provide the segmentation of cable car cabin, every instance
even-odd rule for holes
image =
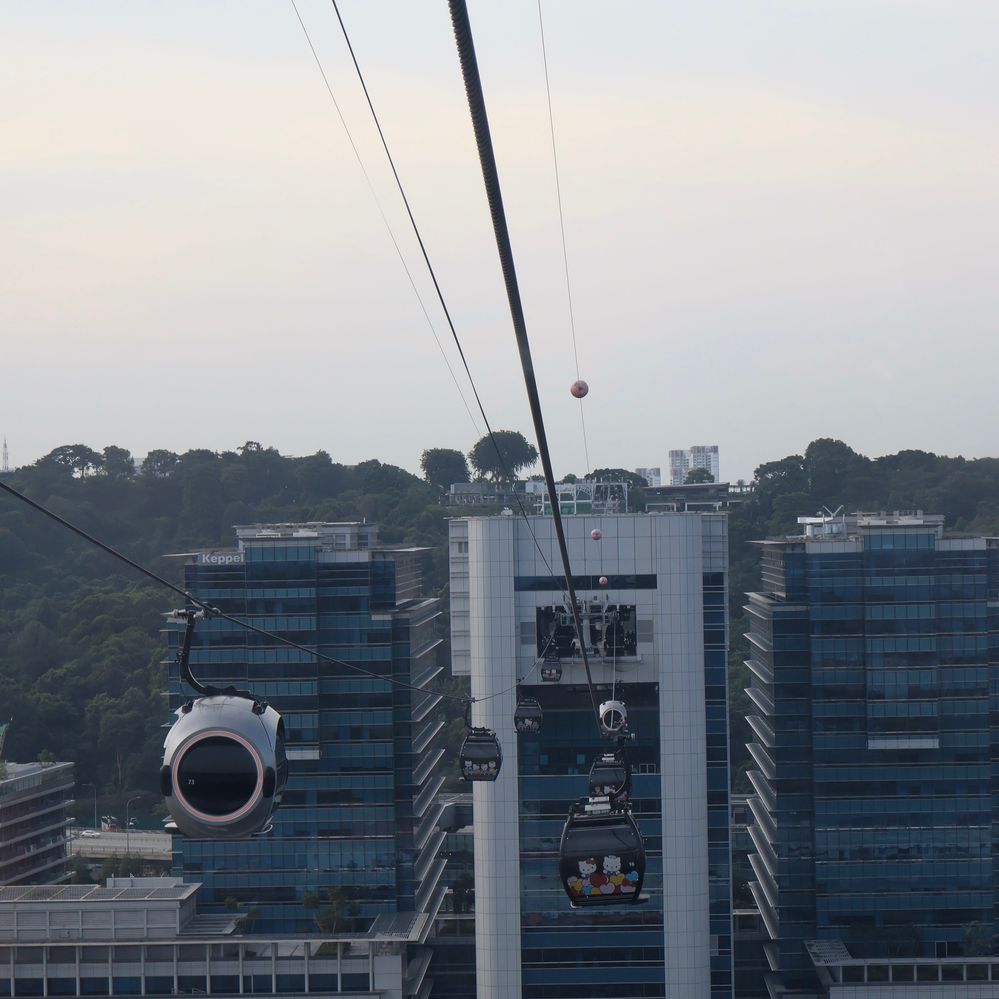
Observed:
[[[533,698],[521,698],[515,710],[514,720],[515,728],[518,734],[539,734],[541,731],[543,715],[542,709],[538,701]]]
[[[502,754],[499,742],[495,733],[487,728],[472,728],[466,736],[460,751],[460,767],[462,780],[471,781],[496,781],[502,764]]]
[[[556,660],[547,660],[543,662],[540,671],[540,675],[543,682],[559,682],[562,677],[562,668],[560,663]]]
[[[630,809],[616,809],[597,814],[587,814],[585,800],[575,804],[570,812],[563,831],[560,846],[560,880],[573,908],[603,905],[633,904],[646,901],[648,897],[640,894],[646,863],[644,843]]]
[[[590,797],[607,797],[612,805],[627,801],[630,790],[631,780],[630,766],[620,753],[605,753],[593,762],[589,773],[588,790]]]
[[[603,638],[600,646],[600,650],[603,656],[612,658],[625,655],[625,630],[616,612],[612,619],[608,621],[603,630]]]

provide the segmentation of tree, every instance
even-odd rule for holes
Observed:
[[[322,933],[331,935],[347,928],[349,921],[357,916],[360,910],[356,902],[350,900],[346,892],[340,886],[327,889],[327,903],[320,907],[320,899],[317,893],[307,893],[303,898],[303,906],[312,914],[316,924]]]
[[[39,465],[53,464],[69,471],[76,477],[83,478],[96,473],[103,467],[103,457],[97,452],[83,444],[63,445],[55,449],[37,461]]]
[[[627,483],[630,489],[643,489],[648,487],[648,481],[638,474],[622,468],[611,468],[596,469],[587,475],[587,480],[602,482],[622,482]]]
[[[833,507],[838,504],[848,481],[864,470],[871,462],[838,439],[820,438],[810,443],[804,454],[804,466],[809,482],[809,492],[814,502]]]
[[[467,461],[464,454],[458,450],[443,448],[433,448],[422,451],[421,464],[425,480],[445,492],[452,483],[466,483],[470,481],[470,475]]]
[[[712,483],[715,481],[713,476],[709,469],[701,467],[694,467],[689,470],[684,480],[684,484],[695,484]]]
[[[55,754],[51,750],[43,749],[37,755],[37,759],[40,764],[44,766],[49,766],[54,764],[57,762]]]
[[[508,481],[515,477],[518,471],[528,468],[538,460],[538,451],[520,432],[501,430],[481,438],[469,452],[469,459],[473,468],[479,476],[488,477],[495,481]]]
[[[179,460],[179,456],[172,451],[161,449],[154,449],[147,454],[141,465],[141,474],[156,477],[165,477],[171,474]]]
[[[103,448],[102,473],[110,478],[125,479],[132,478],[135,474],[135,464],[131,453],[126,449],[112,445]]]

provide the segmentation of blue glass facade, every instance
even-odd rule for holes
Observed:
[[[632,806],[646,845],[647,863],[643,892],[649,892],[650,902],[639,906],[571,910],[558,882],[558,846],[569,804],[585,796],[590,763],[608,747],[598,734],[586,689],[530,688],[543,705],[544,723],[541,735],[520,736],[521,961],[523,999],[554,999],[565,996],[600,998],[606,996],[662,997],[666,996],[662,877],[662,815],[658,694],[654,684],[620,684],[616,692],[629,706],[630,726],[637,737],[627,748],[633,771]]]
[[[960,956],[966,952],[973,923],[989,938],[996,929],[994,843],[996,710],[999,681],[996,550],[984,539],[945,539],[939,518],[863,518],[843,537],[766,543],[763,549],[763,593],[749,594],[752,753],[754,894],[773,941],[772,957],[786,985],[810,986],[815,980],[804,940],[840,940],[855,958]]]
[[[174,872],[202,883],[201,908],[222,913],[237,907],[252,933],[316,933],[316,914],[303,903],[312,894],[325,906],[329,888],[340,889],[338,928],[364,931],[380,913],[434,911],[446,890],[440,882],[444,864],[436,857],[443,836],[437,830],[441,722],[435,709],[441,698],[425,689],[437,674],[438,604],[419,596],[418,552],[369,547],[373,531],[366,527],[359,547],[356,536],[333,533],[340,525],[320,525],[315,538],[275,537],[292,531],[242,531],[239,552],[192,555],[185,568],[185,588],[241,620],[376,674],[415,686],[415,691],[326,662],[216,618],[199,623],[191,656],[192,671],[204,682],[242,686],[267,699],[283,716],[288,732],[289,782],[270,834],[244,841],[174,840]],[[170,665],[169,692],[172,709],[191,694],[180,689],[176,665]],[[180,632],[167,633],[171,652],[176,649]]]
[[[659,687],[656,683],[618,683],[614,694],[626,702],[633,739],[626,748],[633,771],[632,808],[645,842],[647,865],[643,889],[650,902],[632,907],[570,910],[560,889],[554,892],[560,835],[571,803],[585,796],[590,764],[608,745],[596,731],[589,694],[586,688],[543,685],[522,688],[524,695],[538,698],[544,713],[542,734],[519,736],[519,772],[521,875],[522,999],[629,997],[656,999],[667,996],[667,959],[663,908],[670,903],[663,890],[663,816]],[[707,808],[711,998],[732,999],[732,932],[729,805],[729,753],[727,711],[727,601],[725,572],[711,572],[702,576]],[[524,590],[518,577],[514,587]]]

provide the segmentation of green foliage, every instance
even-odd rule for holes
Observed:
[[[689,470],[684,480],[684,484],[698,484],[713,483],[715,480],[710,470],[702,467],[694,467]]]
[[[329,935],[349,930],[360,911],[358,904],[350,899],[346,891],[338,886],[327,889],[325,904],[322,904],[320,897],[314,893],[308,893],[303,898],[303,906],[311,913],[320,932]]]
[[[518,471],[528,468],[538,460],[538,451],[520,432],[505,430],[494,431],[492,438],[487,434],[474,445],[469,454],[469,461],[479,477],[488,477],[495,481],[506,480],[517,475]]]
[[[174,596],[10,497],[0,497],[0,704],[4,717],[17,717],[4,749],[7,760],[30,760],[46,749],[58,759],[75,761],[79,784],[96,783],[102,796],[144,790],[155,792],[165,720],[162,614],[174,605]],[[9,484],[175,583],[182,581],[178,562],[159,558],[165,554],[234,543],[232,524],[263,521],[377,520],[384,541],[431,548],[424,566],[426,590],[443,593],[447,571],[447,522],[437,489],[400,468],[371,460],[352,467],[335,463],[327,452],[292,459],[250,440],[232,453],[195,449],[180,455],[164,450],[150,451],[137,474],[128,451],[111,445],[98,452],[80,444],[57,448],[35,464],[10,473]]]
[[[456,450],[444,448],[425,449],[421,457],[421,466],[426,480],[445,492],[452,483],[466,483],[470,481],[470,475],[467,461],[463,453]]]

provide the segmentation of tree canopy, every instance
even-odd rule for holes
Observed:
[[[710,470],[702,467],[694,467],[689,470],[685,477],[684,484],[698,484],[713,483],[715,480]]]
[[[493,433],[492,438],[487,434],[474,445],[469,454],[470,463],[479,476],[489,478],[495,481],[508,480],[516,476],[519,471],[531,467],[538,459],[538,451],[519,431],[501,430]]]
[[[470,481],[469,467],[465,456],[461,451],[444,448],[431,448],[423,451],[421,458],[421,466],[426,480],[443,491],[447,490],[452,483],[466,483]]]

